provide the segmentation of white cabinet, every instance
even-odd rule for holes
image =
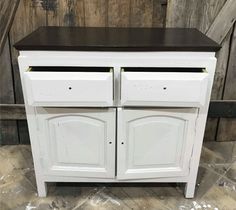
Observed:
[[[216,60],[213,53],[203,52],[55,52],[36,52],[28,51],[20,55],[19,59],[21,78],[28,122],[39,196],[46,196],[46,183],[51,182],[171,182],[186,183],[185,197],[193,198],[207,114],[215,68]],[[33,71],[26,70],[34,67]]]
[[[142,109],[144,110],[136,109],[119,109],[118,116],[118,153],[117,163],[118,167],[117,172],[117,178],[121,180],[128,179],[142,179],[164,177],[187,176],[189,172],[190,157],[192,152],[193,143],[195,136],[195,132],[194,128],[197,115],[197,109],[190,108],[188,109]]]
[[[37,108],[38,139],[40,146],[40,153],[43,171],[45,175],[52,175],[86,177],[92,177],[113,178],[115,174],[115,110],[111,108],[109,109],[75,109],[69,108],[65,109],[61,108]]]

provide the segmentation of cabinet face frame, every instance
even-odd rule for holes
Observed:
[[[66,108],[37,108],[38,139],[40,145],[39,149],[40,151],[42,168],[45,175],[75,176],[79,177],[108,178],[115,178],[115,130],[116,110],[111,108],[109,109],[90,109]]]
[[[124,109],[118,108],[118,125],[117,154],[117,177],[119,180],[132,179],[141,179],[150,178],[169,177],[186,176],[189,174],[190,162],[195,136],[195,125],[198,113],[198,109],[194,108],[176,109],[171,108],[167,109]],[[161,137],[159,139],[158,136],[154,137],[155,133]],[[163,133],[165,129],[169,133]],[[161,157],[156,153],[162,153]],[[145,145],[149,142],[152,145]],[[143,153],[139,150],[143,148]],[[148,147],[153,149],[144,149]],[[153,127],[153,131],[149,129]],[[158,130],[158,127],[163,128]],[[176,133],[169,132],[171,131],[176,132]],[[158,148],[159,145],[162,148]],[[173,130],[168,130],[170,128]]]

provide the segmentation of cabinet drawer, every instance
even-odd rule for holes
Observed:
[[[192,106],[200,106],[204,104],[206,96],[208,80],[208,73],[201,69],[177,69],[176,72],[170,69],[166,72],[162,71],[158,71],[154,70],[144,71],[122,70],[121,75],[121,105],[144,106],[181,106],[185,107]]]
[[[113,101],[113,71],[109,68],[85,68],[81,67],[79,68],[47,67],[40,67],[33,70],[24,73],[24,80],[26,88],[27,98],[29,105],[38,106],[107,106],[112,105]]]

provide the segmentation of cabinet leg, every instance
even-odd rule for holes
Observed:
[[[46,182],[41,181],[37,181],[37,186],[38,196],[41,197],[46,197],[47,195],[47,186]]]
[[[185,188],[185,198],[193,198],[194,197],[195,187],[196,182],[194,181],[195,182],[190,182],[186,183]]]

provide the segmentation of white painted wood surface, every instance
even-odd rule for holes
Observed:
[[[28,71],[24,73],[24,78],[26,87],[27,97],[27,101],[29,105],[38,106],[104,106],[109,106],[113,105],[113,72],[45,72],[28,72]]]
[[[140,110],[136,109],[123,109],[119,108],[118,113],[118,124],[117,157],[117,179],[140,179],[164,177],[168,177],[187,176],[189,172],[189,168],[190,160],[193,144],[195,137],[195,124],[197,116],[197,109],[147,109]]]
[[[20,51],[19,64],[25,102],[28,101],[27,87],[24,77],[25,73],[30,66],[85,66],[112,67],[114,70],[113,75],[114,79],[113,90],[114,101],[112,105],[108,105],[107,110],[104,115],[104,105],[96,105],[96,111],[95,113],[93,108],[86,108],[86,118],[81,118],[80,113],[83,112],[81,107],[67,108],[75,105],[68,102],[65,107],[58,108],[54,107],[48,108],[33,106],[26,103],[26,110],[29,128],[35,168],[36,178],[39,196],[46,196],[46,183],[55,181],[68,182],[76,181],[81,182],[182,182],[186,183],[186,189],[185,196],[189,198],[193,197],[195,187],[199,161],[205,126],[216,62],[215,54],[210,52],[68,52],[46,51]],[[164,118],[155,115],[155,113],[163,113],[163,107],[155,106],[155,108],[136,107],[135,110],[128,108],[126,109],[121,103],[121,69],[124,67],[183,67],[205,68],[208,73],[207,86],[205,94],[205,103],[200,106],[196,105],[192,105],[188,108],[184,108],[173,107],[170,110],[166,104]],[[105,147],[104,141],[108,140],[104,136],[115,135],[106,133],[112,131],[112,129],[107,130],[104,135],[95,135],[95,133],[99,133],[106,124],[117,126],[116,122],[117,118],[114,111],[119,109],[123,117],[128,116],[136,121],[137,123],[142,122],[140,126],[131,122],[127,123],[135,128],[131,133],[132,138],[127,138],[129,140],[135,137],[138,147],[137,151],[141,150],[142,145],[141,140],[144,134],[138,135],[140,127],[150,133],[146,143],[150,146],[155,145],[155,130],[160,131],[159,126],[163,126],[163,129],[173,128],[167,135],[171,138],[175,136],[173,139],[175,150],[171,147],[167,148],[171,144],[169,138],[165,137],[159,138],[157,151],[162,152],[159,145],[163,145],[167,151],[164,155],[164,172],[174,159],[166,154],[174,152],[186,162],[176,161],[176,165],[175,169],[179,168],[181,172],[173,171],[166,172],[161,175],[160,156],[156,156],[152,150],[146,159],[137,158],[138,152],[134,152],[130,157],[136,160],[140,164],[147,165],[148,170],[153,162],[158,172],[156,175],[149,173],[144,174],[135,172],[134,176],[128,178],[124,178],[124,170],[119,171],[119,165],[117,170],[115,161],[107,167],[100,161],[95,162],[93,157],[87,159],[85,154],[77,156],[75,147],[81,147],[81,141],[77,141],[76,136],[83,136],[88,133],[88,141],[82,146],[91,147],[101,143],[104,147],[95,146],[91,150],[96,150],[95,154],[101,154],[110,151],[110,156],[103,155],[104,159],[110,157],[112,162],[116,156],[114,144],[108,145]],[[100,165],[103,172],[94,170],[82,171],[84,159],[87,165],[93,163]],[[186,135],[190,135],[191,137],[189,142],[185,138],[181,138],[183,127],[183,121],[188,124],[187,132],[185,127]],[[187,150],[182,150],[178,149],[178,141],[183,145],[190,143],[187,147],[193,149],[186,154]],[[114,139],[115,143],[121,142],[120,133],[127,135],[127,130],[118,129],[118,142]],[[64,144],[68,141],[61,137],[63,135],[68,137],[71,144],[64,147],[60,145],[56,146],[57,142]],[[123,154],[129,154],[121,150],[118,143],[118,158]],[[60,152],[60,157],[55,159],[50,157]],[[122,119],[119,113],[118,117],[119,129]],[[154,121],[153,123],[149,113],[154,112]],[[41,114],[46,110],[51,111],[45,113],[45,119]],[[142,120],[138,120],[139,116],[147,116]],[[144,145],[143,149],[146,154],[148,148]],[[42,141],[41,135],[47,135]],[[118,179],[120,173],[124,179]],[[79,130],[83,130],[81,134],[77,134]],[[66,155],[68,151],[72,153],[68,156]],[[97,90],[95,94],[101,94]],[[179,110],[185,110],[184,114]],[[187,86],[185,92],[189,91]],[[192,124],[196,120],[195,126]],[[86,152],[91,152],[88,148]],[[91,140],[94,139],[94,145]],[[129,163],[129,166],[135,166]],[[193,114],[191,110],[195,110]],[[183,164],[187,162],[191,164]],[[124,126],[126,121],[123,121]],[[45,142],[47,138],[49,141]]]
[[[121,72],[121,104],[125,106],[127,105],[132,106],[160,106],[183,107],[196,107],[203,106],[205,102],[208,79],[208,73],[204,72],[199,73],[171,72],[147,72]]]
[[[36,108],[37,116],[38,132],[42,165],[44,174],[47,175],[72,176],[102,178],[114,178],[115,174],[115,123],[116,119],[115,116],[116,112],[115,109],[96,109],[88,110],[84,109],[58,108]]]

